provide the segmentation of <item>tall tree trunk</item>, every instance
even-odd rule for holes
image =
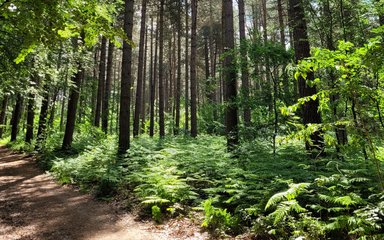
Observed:
[[[106,133],[108,132],[108,128],[109,108],[109,104],[111,92],[111,88],[113,72],[113,63],[114,65],[113,59],[114,49],[114,45],[110,40],[109,42],[108,51],[108,55],[107,62],[108,60],[107,71],[104,93],[103,97],[102,112],[102,128],[105,134]]]
[[[241,76],[242,86],[241,90],[243,99],[244,99],[243,106],[243,111],[244,125],[246,126],[250,126],[251,122],[251,114],[249,94],[249,76],[248,69],[247,48],[246,44],[245,25],[245,7],[244,0],[239,0],[238,2],[239,14],[239,21],[240,43],[240,50],[241,60],[240,58],[241,64]]]
[[[197,78],[196,65],[197,43],[197,0],[191,0],[192,19],[191,32],[191,53],[190,68],[191,96],[191,136],[196,138],[197,134]]]
[[[271,80],[271,70],[269,61],[270,61],[269,57],[267,56],[266,55],[265,62],[265,81],[266,79],[265,85],[264,85],[266,89],[270,112],[273,112],[273,107],[272,90],[271,85],[272,87],[273,83]],[[267,0],[262,0],[263,22],[262,20],[263,28],[263,39],[265,47],[268,43],[268,27],[267,23],[268,19],[267,17],[268,13],[267,8]]]
[[[27,126],[25,138],[25,142],[30,144],[33,138],[34,125],[35,109],[35,95],[33,94],[29,94],[28,96],[27,115]]]
[[[181,19],[182,14],[181,3],[182,2],[178,1],[178,10],[179,16],[178,14],[177,31],[177,77],[176,82],[175,103],[175,121],[174,134],[177,135],[179,134],[180,124],[180,107],[181,87],[181,42],[182,26],[182,22],[181,24],[182,18]]]
[[[189,103],[190,105],[189,94],[190,89],[189,86],[189,13],[188,0],[185,0],[185,6],[186,10],[185,19],[185,32],[186,30],[185,37],[185,132],[187,133],[189,130]]]
[[[154,134],[154,126],[155,118],[154,120],[155,114],[155,96],[156,90],[155,92],[156,86],[156,81],[157,71],[156,67],[157,57],[157,37],[158,33],[157,28],[157,26],[155,32],[156,30],[155,37],[156,37],[155,41],[156,41],[155,45],[155,49],[153,49],[153,45],[154,39],[153,33],[154,29],[153,18],[151,20],[151,66],[150,73],[151,71],[150,80],[150,129],[149,134],[152,138]],[[156,54],[155,55],[155,56],[152,55]]]
[[[19,124],[23,109],[23,104],[24,100],[20,93],[19,95],[18,93],[16,100],[16,103],[14,108],[13,110],[11,122],[11,142],[12,142],[16,141],[18,132],[19,130]]]
[[[225,90],[224,94],[226,105],[225,114],[225,118],[227,138],[227,146],[229,151],[233,151],[238,144],[238,110],[236,104],[237,91],[236,76],[236,71],[234,59],[233,55],[231,52],[234,48],[234,30],[233,13],[233,9],[232,0],[223,0],[223,34],[224,32],[223,41],[223,52],[224,56],[223,69],[224,72],[223,77],[225,86]]]
[[[60,132],[63,131],[64,121],[64,115],[66,99],[67,92],[68,78],[68,65],[66,68],[66,75],[65,75],[63,91],[62,97],[62,101],[60,115]]]
[[[9,99],[8,95],[4,95],[1,103],[0,116],[0,140],[3,136],[3,134],[5,127],[6,121],[5,123],[6,116],[6,112],[8,103],[8,99]]]
[[[84,69],[81,60],[79,60],[81,59],[77,60],[77,71],[73,77],[72,81],[74,82],[74,85],[71,87],[69,95],[67,114],[67,118],[66,125],[63,142],[62,147],[63,150],[67,150],[71,147],[73,139],[74,129],[75,131],[76,115],[78,106],[78,102],[80,97],[80,92],[82,79],[84,78]],[[77,49],[77,41],[75,45]]]
[[[119,134],[119,153],[123,154],[129,149],[130,145],[130,109],[131,99],[130,92],[132,80],[132,46],[128,42],[124,41],[123,46],[122,69],[121,89],[120,104],[120,117],[119,123],[120,127]],[[134,0],[125,0],[124,26],[124,30],[126,35],[128,39],[132,39],[133,27],[134,5]]]
[[[147,106],[147,96],[149,96],[149,94],[147,92],[147,86],[146,82],[147,76],[147,60],[148,42],[148,30],[146,26],[145,35],[145,42],[144,53],[144,57],[143,79],[143,100],[141,110],[141,128],[142,132],[144,132],[145,126],[145,122]]]
[[[100,56],[99,55],[100,51],[99,47],[96,46],[94,49],[94,54],[93,71],[93,75],[91,89],[91,116],[93,116],[89,119],[92,119],[94,122],[94,117],[96,114],[97,97],[98,89],[97,90],[98,84],[98,79],[99,65],[98,61]]]
[[[49,104],[49,100],[50,96],[49,91],[49,87],[47,83],[45,83],[44,86],[44,90],[42,102],[40,111],[38,128],[37,137],[36,150],[39,150],[43,141],[45,138],[47,123],[47,119]]]
[[[296,62],[297,62],[305,58],[310,57],[310,47],[308,39],[307,28],[305,17],[304,9],[301,0],[289,0],[289,15],[291,23],[293,38],[293,42],[295,54],[295,58]],[[316,124],[321,124],[321,116],[318,111],[319,103],[317,99],[312,101],[312,99],[303,104],[302,110],[302,114],[303,122],[305,125],[313,123]],[[306,143],[306,149],[309,151],[315,150],[319,151],[323,151],[324,145],[322,133],[319,131],[312,133],[310,137],[312,144],[308,140]],[[315,86],[310,86],[306,84],[306,79],[299,77],[298,81],[299,87],[299,97],[302,98],[306,97],[311,96],[317,93]],[[314,80],[314,72],[307,73],[307,80]]]
[[[105,82],[106,59],[106,51],[107,41],[106,37],[102,37],[101,49],[100,58],[99,77],[98,82],[97,98],[96,105],[94,122],[94,126],[99,127],[100,127],[101,112],[102,106],[103,97]]]
[[[211,90],[210,75],[210,65],[208,41],[208,36],[204,36],[204,60],[205,70],[206,88],[206,92],[205,90],[207,101],[208,99],[210,103],[211,102],[210,95]]]
[[[117,100],[117,93],[116,95],[117,87],[117,76],[116,72],[117,72],[118,61],[114,61],[113,74],[113,90],[112,88],[113,93],[112,98],[112,102],[111,111],[112,115],[110,118],[110,122],[109,129],[110,135],[112,135],[114,130],[114,125],[113,127],[114,121],[114,117],[113,113],[117,112],[116,111],[116,108],[115,108]],[[117,57],[117,52],[115,58],[115,59],[119,59]]]
[[[164,55],[164,29],[164,0],[160,0],[160,13],[159,28],[160,26],[159,33],[159,120],[160,134],[160,138],[164,137],[165,136],[165,132],[164,111],[164,75]]]
[[[281,45],[285,48],[286,45],[285,40],[285,31],[284,18],[284,14],[283,9],[282,0],[277,0],[277,5],[278,15],[279,25],[280,37],[280,41]]]
[[[146,18],[147,0],[142,0],[141,19],[140,39],[139,46],[139,54],[138,65],[137,72],[138,70],[137,79],[135,109],[133,127],[133,137],[137,137],[139,133],[140,119],[140,113],[142,109],[143,101],[143,82],[144,54],[145,33],[146,25]]]

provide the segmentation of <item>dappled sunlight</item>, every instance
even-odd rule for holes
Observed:
[[[133,217],[126,216],[122,218],[115,214],[118,210],[104,203],[95,201],[90,195],[81,194],[70,187],[59,185],[53,181],[52,177],[37,169],[33,158],[26,158],[22,155],[16,154],[11,154],[3,149],[0,150],[0,236],[9,236],[4,239],[104,239],[170,239],[158,234],[155,236],[153,232],[148,231],[149,226],[134,221]]]

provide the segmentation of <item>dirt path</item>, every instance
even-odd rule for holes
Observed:
[[[135,240],[188,239],[200,239],[201,236],[193,237],[194,233],[190,233],[184,237],[173,237],[163,228],[158,229],[151,224],[135,221],[132,215],[119,213],[117,208],[106,203],[93,200],[91,196],[77,192],[69,187],[61,186],[54,182],[52,178],[37,168],[34,158],[14,153],[0,146],[0,240],[30,240],[34,239],[71,240],[101,239],[110,240]]]

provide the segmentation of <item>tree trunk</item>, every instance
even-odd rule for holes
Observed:
[[[100,58],[99,77],[98,82],[97,98],[96,105],[94,122],[94,126],[99,127],[100,127],[101,112],[102,106],[103,96],[104,92],[105,80],[106,60],[106,53],[107,39],[104,37],[102,37],[101,49]]]
[[[163,57],[164,53],[164,29],[164,0],[160,0],[160,13],[159,28],[160,26],[159,33],[159,105],[159,120],[160,134],[160,138],[162,138],[165,136],[165,132],[164,111],[164,61]]]
[[[37,150],[41,148],[41,145],[42,143],[45,138],[45,133],[47,125],[47,119],[49,103],[50,94],[49,93],[49,87],[47,83],[45,84],[44,85],[44,90],[41,108],[40,111],[38,128],[37,139],[36,148]]]
[[[237,92],[236,75],[236,71],[234,59],[233,55],[231,52],[234,48],[234,32],[233,11],[232,0],[223,0],[223,34],[224,32],[223,40],[223,52],[224,56],[223,69],[223,77],[225,86],[225,90],[224,94],[226,105],[225,113],[225,117],[227,140],[227,147],[229,151],[233,151],[238,144],[238,116],[236,102]]]
[[[0,111],[0,140],[3,136],[3,134],[5,127],[6,121],[5,123],[6,116],[6,112],[8,103],[8,99],[9,99],[8,95],[4,95],[2,101],[2,103]]]
[[[67,92],[68,78],[68,65],[66,68],[66,73],[64,81],[65,81],[64,83],[62,99],[62,102],[60,114],[60,132],[63,131],[64,119],[64,115],[66,99]]]
[[[189,34],[189,13],[188,0],[185,0],[186,15],[185,18],[185,29],[186,33],[185,34],[185,132],[186,134],[189,130],[189,103],[190,105],[189,98],[189,90],[190,92],[189,83]]]
[[[291,23],[293,38],[293,42],[295,54],[295,58],[296,62],[305,58],[310,57],[310,47],[308,39],[307,28],[304,11],[301,0],[289,0],[289,15]],[[317,99],[312,101],[312,99],[303,104],[302,110],[302,114],[303,122],[305,125],[313,123],[316,124],[321,124],[321,117],[318,111],[319,103]],[[323,151],[324,145],[323,137],[321,131],[317,131],[313,133],[310,136],[312,144],[308,140],[306,143],[306,149],[312,152],[312,150]],[[306,83],[306,79],[299,77],[298,81],[299,89],[299,97],[302,98],[306,97],[311,96],[317,93],[315,86],[308,86]],[[314,72],[307,73],[307,80],[314,80]]]
[[[74,82],[74,86],[70,89],[69,99],[68,101],[67,118],[65,132],[62,147],[63,150],[67,150],[71,147],[73,139],[74,129],[75,131],[76,116],[79,98],[80,97],[80,93],[81,83],[84,76],[84,69],[81,60],[77,60],[77,71],[73,77],[72,81]]]
[[[19,94],[18,94],[16,99],[16,103],[14,108],[13,111],[11,122],[11,142],[12,142],[16,141],[19,128],[19,124],[23,109],[23,104],[24,100],[22,96]]]
[[[130,109],[131,99],[130,92],[132,80],[132,46],[124,40],[123,47],[122,68],[122,72],[121,87],[119,125],[120,125],[119,136],[119,153],[122,154],[126,153],[130,146]],[[133,27],[134,5],[134,0],[125,0],[124,26],[124,30],[126,35],[128,39],[132,40]]]
[[[107,73],[106,77],[104,93],[103,97],[102,112],[102,128],[104,133],[108,133],[108,128],[109,108],[109,104],[111,92],[111,87],[113,72],[113,64],[114,44],[110,41],[109,40],[108,53]]]
[[[277,5],[278,15],[279,25],[280,37],[280,41],[281,45],[285,48],[286,44],[285,43],[285,33],[284,16],[283,9],[282,0],[277,0]]]
[[[197,78],[196,65],[197,43],[197,0],[191,0],[192,21],[191,32],[191,54],[190,67],[191,95],[191,136],[196,138],[197,134]]]
[[[178,14],[177,31],[177,77],[176,82],[175,103],[175,121],[174,134],[177,135],[179,134],[180,124],[180,107],[181,87],[181,41],[182,27],[181,18],[182,14],[181,5],[180,1],[178,1],[178,10],[179,16]]]
[[[155,37],[156,37],[155,41],[156,41],[155,45],[155,49],[153,49],[153,45],[154,39],[153,33],[154,29],[153,18],[151,20],[151,66],[150,73],[151,71],[150,78],[150,129],[149,134],[152,138],[154,134],[154,126],[155,118],[154,120],[155,114],[155,99],[156,79],[157,73],[156,69],[157,55],[157,37],[158,33],[157,28],[157,26],[155,32],[156,30]],[[154,51],[156,52],[154,54],[153,50]],[[155,56],[152,55],[156,54],[155,55]]]
[[[139,54],[138,65],[137,72],[138,70],[137,79],[136,93],[135,110],[134,116],[133,131],[133,137],[137,137],[139,133],[140,119],[140,113],[142,109],[143,99],[143,83],[144,53],[145,34],[146,24],[146,18],[147,0],[142,0],[141,19],[140,37],[139,48]]]
[[[244,99],[243,106],[243,111],[244,125],[246,126],[250,126],[251,122],[251,110],[249,106],[250,105],[249,92],[249,76],[248,69],[247,48],[246,44],[245,25],[245,7],[244,0],[240,0],[238,1],[239,13],[239,21],[240,43],[240,52],[241,76],[242,86],[241,90],[243,99]]]
[[[146,27],[145,34],[145,39],[144,56],[144,60],[143,66],[144,64],[143,73],[143,100],[141,110],[141,128],[142,132],[144,132],[145,126],[145,122],[147,106],[147,96],[149,95],[147,92],[147,86],[146,82],[147,76],[147,60],[148,42],[148,30]]]
[[[33,138],[34,125],[35,109],[35,95],[30,93],[28,97],[27,114],[27,126],[25,138],[25,142],[30,144]]]

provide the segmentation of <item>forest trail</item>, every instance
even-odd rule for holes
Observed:
[[[97,202],[88,194],[83,194],[68,187],[57,184],[52,177],[38,169],[34,158],[12,152],[0,145],[0,240],[33,240],[38,239],[67,240],[103,240],[144,240],[179,239],[171,237],[164,229],[158,229],[151,224],[135,221],[133,215],[120,213],[116,207],[104,202]]]

